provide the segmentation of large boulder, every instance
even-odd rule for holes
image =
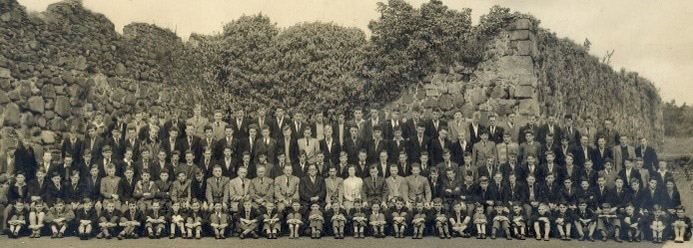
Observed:
[[[8,95],[5,91],[0,91],[0,104],[5,104],[11,101],[10,100],[10,99]]]
[[[40,96],[34,96],[30,97],[28,102],[29,104],[29,108],[32,112],[39,113],[43,113],[45,110],[45,103],[42,97]]]
[[[55,137],[56,136],[54,132],[53,131],[45,130],[43,132],[42,130],[40,134],[41,142],[42,140],[43,144],[48,145],[54,144],[56,140]]]
[[[5,78],[7,79],[12,78],[11,73],[11,71],[9,69],[0,67],[0,78]]]
[[[65,118],[69,116],[71,112],[70,98],[63,96],[58,96],[56,99],[55,103],[54,110],[58,115]]]
[[[18,126],[20,123],[20,110],[18,105],[14,103],[11,103],[6,106],[4,113],[4,121],[3,126]]]

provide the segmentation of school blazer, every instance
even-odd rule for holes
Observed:
[[[224,202],[230,202],[231,197],[236,196],[245,197],[249,196],[249,194],[250,184],[251,180],[246,178],[244,180],[238,177],[229,181],[226,188],[224,196]],[[207,186],[210,187],[210,185]]]
[[[363,186],[364,198],[364,202],[369,202],[375,199],[377,199],[383,202],[387,201],[388,193],[387,184],[383,177],[377,177],[374,183],[372,176],[367,178],[363,179]]]
[[[408,196],[406,200],[410,201],[414,201],[418,198],[421,198],[427,202],[430,202],[431,198],[431,189],[429,184],[428,179],[422,176],[415,176],[413,175],[406,178],[408,192]]]
[[[299,151],[302,150],[306,151],[307,156],[309,164],[310,163],[314,163],[316,158],[316,155],[321,152],[320,151],[319,140],[314,138],[309,138],[309,140],[306,140],[306,138],[302,138],[297,140]]]

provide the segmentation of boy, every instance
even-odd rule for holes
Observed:
[[[450,239],[451,237],[449,232],[448,217],[446,212],[443,208],[443,201],[440,197],[433,200],[433,206],[432,213],[438,235],[442,239],[446,238]]]
[[[115,232],[115,228],[117,227],[117,223],[120,217],[120,212],[116,209],[115,204],[113,200],[105,200],[105,206],[99,218],[99,225],[101,232],[97,235],[97,239],[103,239],[101,238],[110,239]]]
[[[596,226],[595,222],[596,218],[592,210],[587,207],[588,205],[585,199],[581,199],[578,205],[578,208],[575,214],[575,226],[577,230],[579,236],[579,240],[583,241],[587,239],[594,242],[593,235]],[[588,232],[586,236],[585,232]]]
[[[672,225],[674,230],[674,243],[683,243],[685,239],[690,239],[691,231],[691,220],[689,216],[685,216],[685,208],[682,206],[678,206],[676,209],[676,214],[673,221]]]
[[[214,231],[215,235],[215,239],[226,239],[226,231],[228,224],[229,217],[227,213],[223,211],[223,207],[221,202],[217,202],[213,204],[214,212],[210,216],[210,225]]]
[[[193,183],[187,179],[187,174],[178,171],[177,176],[177,180],[172,183],[170,194],[171,200],[173,202],[179,202],[184,205],[188,205],[192,197],[191,184]]]
[[[51,223],[52,234],[51,238],[63,238],[69,222],[74,218],[74,214],[72,210],[65,207],[65,203],[62,199],[58,198],[55,203],[54,207],[50,209],[46,217],[46,222]]]
[[[258,238],[257,230],[259,226],[259,215],[257,211],[253,206],[252,202],[248,200],[242,202],[242,208],[240,208],[236,216],[237,218],[237,226],[240,232],[239,237],[240,239],[244,239],[247,235],[251,235],[254,239]]]
[[[538,208],[538,210],[533,219],[535,235],[537,240],[542,240],[542,235],[544,240],[545,241],[549,241],[549,237],[552,219],[551,221],[551,213],[550,213],[548,204],[544,203],[541,203]],[[543,230],[543,235],[542,233]]]
[[[29,214],[29,224],[30,222],[29,228],[33,231],[29,238],[39,238],[41,234],[41,230],[44,226],[44,219],[46,215],[45,203],[40,199],[33,202],[32,205],[34,205]]]
[[[412,239],[422,239],[426,228],[426,221],[427,217],[426,215],[426,211],[424,208],[424,203],[420,199],[414,204],[415,208],[413,212],[412,225],[414,228]]]
[[[120,218],[119,226],[124,227],[117,237],[119,241],[125,238],[137,239],[138,237],[137,230],[140,226],[143,219],[143,213],[139,210],[135,201],[129,201],[128,208],[123,214]]]
[[[169,239],[174,239],[176,236],[176,226],[180,231],[182,237],[186,237],[185,222],[186,217],[184,212],[181,208],[180,202],[173,202],[171,208],[168,213],[167,219],[170,224]]]
[[[301,212],[301,206],[299,202],[295,201],[291,203],[291,207],[288,211],[286,217],[287,221],[286,222],[289,228],[290,233],[289,238],[292,239],[298,239],[299,235],[299,230],[300,228],[303,224],[303,218]]]
[[[314,239],[319,239],[323,230],[323,226],[324,220],[323,214],[318,203],[314,203],[311,205],[311,209],[308,218],[310,223],[311,233],[311,238]]]
[[[501,201],[497,201],[494,205],[494,210],[491,214],[493,222],[493,228],[491,236],[491,239],[495,239],[497,236],[500,229],[502,228],[506,236],[506,239],[511,240],[512,238],[510,230],[510,220],[508,214],[509,214]]]
[[[456,202],[453,206],[453,210],[450,217],[450,222],[452,227],[453,233],[455,233],[461,237],[469,238],[469,234],[465,232],[468,226],[470,219],[466,212],[463,209],[463,202]]]
[[[93,224],[95,224],[98,218],[98,216],[95,210],[92,206],[92,202],[90,198],[84,198],[82,202],[82,209],[76,210],[75,213],[75,219],[79,222],[78,229],[78,233],[81,240],[88,240],[92,233]]]
[[[559,234],[560,238],[565,241],[570,241],[571,227],[573,220],[572,213],[568,209],[566,202],[561,202],[558,206],[558,210],[555,215],[555,224]]]
[[[366,214],[362,207],[362,202],[359,198],[355,199],[353,208],[349,210],[349,215],[352,222],[354,238],[364,238],[364,229],[367,224]]]
[[[9,213],[8,216],[9,233],[8,236],[15,239],[19,237],[20,232],[22,231],[22,227],[26,226],[26,220],[28,217],[27,210],[25,209],[25,205],[21,198],[15,202],[14,206]]]
[[[642,217],[639,212],[635,212],[635,208],[633,204],[629,203],[625,209],[625,213],[622,217],[622,221],[626,227],[629,239],[628,242],[640,242],[641,231],[640,229],[641,227]]]
[[[199,201],[192,200],[190,211],[188,212],[185,226],[187,227],[187,239],[192,239],[194,234],[195,239],[201,239],[201,233],[203,217],[204,214],[201,209],[201,205]]]
[[[620,230],[621,224],[616,212],[616,208],[612,208],[610,203],[604,201],[601,208],[597,209],[596,215],[598,215],[597,226],[597,230],[601,232],[602,237],[602,241],[607,241],[613,229],[615,242],[621,242],[620,238]]]
[[[266,204],[264,213],[262,217],[263,221],[263,229],[266,234],[268,239],[277,239],[278,233],[280,232],[281,224],[281,214],[277,211],[273,202],[267,202]]]
[[[141,173],[141,179],[136,184],[134,189],[133,196],[136,200],[141,212],[144,212],[151,207],[153,198],[155,198],[157,191],[156,183],[150,180],[151,177],[149,171],[145,171]]]
[[[408,209],[404,205],[404,200],[401,198],[397,198],[393,207],[390,212],[391,218],[393,223],[392,224],[395,234],[395,238],[404,238],[404,232],[406,231],[408,214]]]
[[[521,203],[517,203],[513,204],[512,220],[512,224],[513,230],[517,239],[524,240],[525,240],[526,227],[527,227],[526,221]]]
[[[346,211],[338,204],[332,204],[330,210],[328,210],[327,215],[331,221],[333,234],[335,239],[344,239],[344,229],[346,222]]]
[[[477,239],[486,239],[486,231],[487,219],[485,213],[484,215],[484,210],[483,206],[479,203],[476,204],[475,213],[473,219],[477,232]]]
[[[155,199],[157,199],[161,202],[170,202],[171,198],[171,194],[170,194],[172,186],[173,185],[171,181],[169,181],[169,176],[171,172],[170,172],[166,170],[162,170],[159,175],[160,179],[155,183],[156,191]]]
[[[146,223],[145,225],[147,229],[148,235],[150,239],[155,239],[153,238],[159,239],[163,230],[165,229],[165,214],[161,208],[161,203],[158,201],[153,201],[151,204],[151,208],[147,212],[146,219]]]
[[[653,213],[650,217],[650,221],[651,225],[650,226],[652,233],[653,243],[661,243],[662,241],[663,232],[666,227],[665,221],[665,212],[659,204],[655,204],[653,208]]]

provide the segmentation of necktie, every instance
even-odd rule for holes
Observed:
[[[290,187],[290,181],[288,175],[286,178],[286,185],[287,191]]]
[[[245,195],[245,184],[243,179],[241,179],[241,182],[242,194]]]

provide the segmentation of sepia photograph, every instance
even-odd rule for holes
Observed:
[[[533,248],[568,247],[693,247],[693,69],[693,1],[593,0],[157,0],[0,0],[0,247],[279,247],[284,248],[341,247],[502,247]]]

